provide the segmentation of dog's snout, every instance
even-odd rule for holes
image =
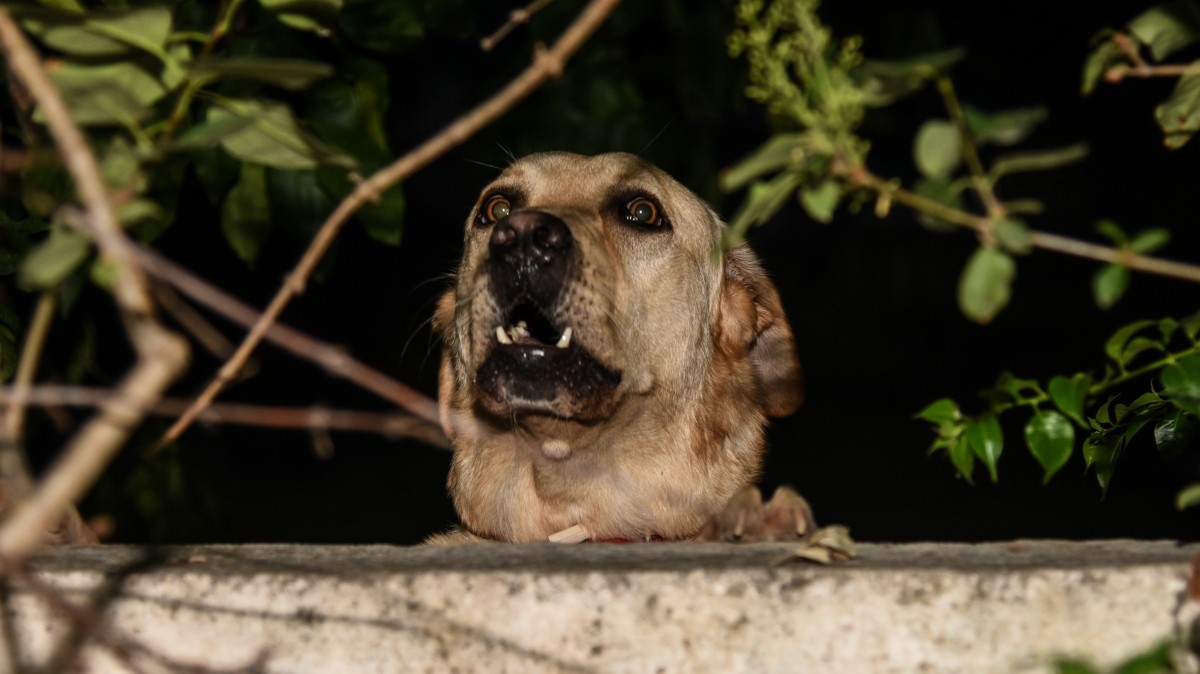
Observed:
[[[567,225],[559,218],[544,212],[531,210],[515,212],[497,222],[488,241],[492,260],[492,273],[504,276],[505,286],[514,281],[523,286],[558,288],[565,278],[566,262],[573,244],[573,238]]]

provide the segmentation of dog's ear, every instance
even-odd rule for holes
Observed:
[[[784,416],[795,411],[803,401],[803,382],[792,331],[786,317],[776,288],[766,275],[754,253],[746,245],[726,251],[718,322],[716,327],[718,348],[727,353],[747,353],[765,402],[765,412],[771,416]]]
[[[452,338],[456,300],[456,292],[451,288],[439,298],[432,322],[434,332],[440,336],[443,342],[438,381],[438,409],[442,430],[452,441],[456,435],[451,420],[451,405],[455,388],[454,374],[451,362],[452,357],[449,344]]]

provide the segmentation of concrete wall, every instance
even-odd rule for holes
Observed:
[[[170,549],[152,553],[122,546],[55,550],[34,562],[30,579],[9,584],[5,628],[20,663],[54,668],[79,658],[87,672],[136,672],[256,669],[269,672],[849,672],[1043,672],[1050,657],[1072,653],[1110,664],[1176,633],[1198,613],[1186,596],[1191,560],[1200,548],[1164,542],[1107,542],[1018,542],[977,545],[861,545],[859,560],[827,567],[787,560],[787,545],[650,544],[630,545],[484,545],[445,549],[421,547],[218,546]],[[53,595],[96,610],[66,612],[53,606]]]

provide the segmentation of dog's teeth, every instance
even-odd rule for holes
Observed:
[[[514,327],[510,328],[510,335],[515,342],[523,338],[529,337],[530,334],[528,330],[527,323],[524,321],[519,321]]]
[[[566,327],[556,344],[556,348],[565,349],[570,345],[572,336],[572,327]]]
[[[512,344],[513,341],[501,326],[497,326],[496,331],[496,336],[498,340],[501,344]]]

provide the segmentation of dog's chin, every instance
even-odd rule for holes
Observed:
[[[480,393],[479,402],[491,413],[500,416],[527,414],[546,414],[562,419],[590,421],[604,418],[612,414],[619,400],[620,373],[604,365],[581,346],[573,344],[566,348],[537,344],[496,344],[476,372],[475,381]]]

